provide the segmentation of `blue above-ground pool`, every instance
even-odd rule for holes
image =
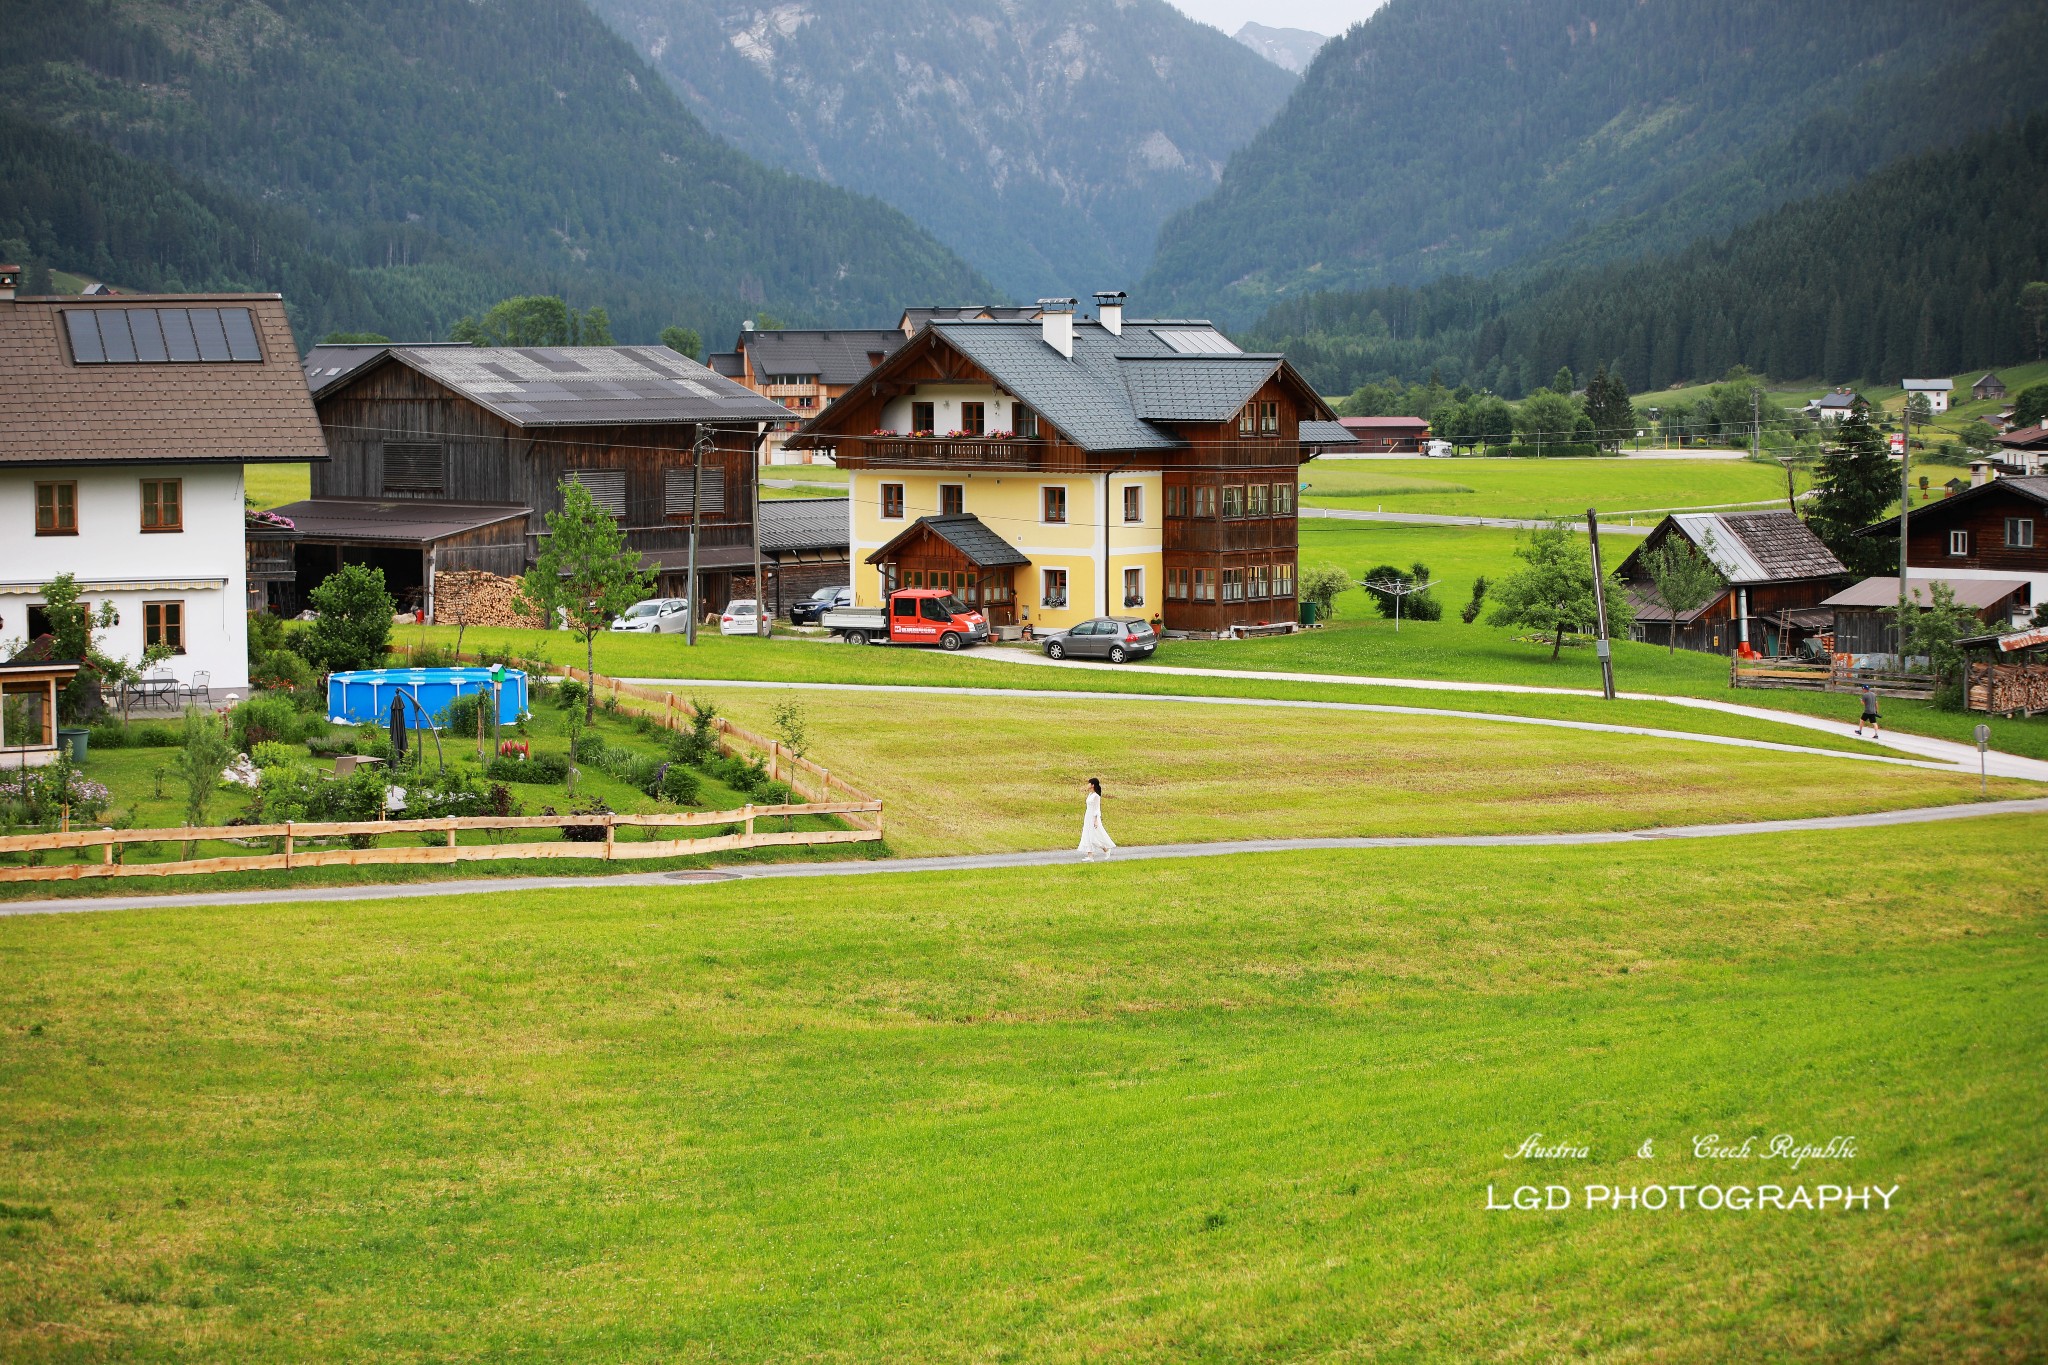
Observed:
[[[488,692],[494,671],[480,666],[443,668],[366,670],[331,674],[329,679],[328,710],[332,722],[389,724],[394,696],[405,695],[404,713],[408,726],[417,728],[429,719],[437,725],[445,723],[446,712],[458,696]],[[499,679],[499,720],[510,725],[528,710],[528,678],[523,672],[506,669]]]

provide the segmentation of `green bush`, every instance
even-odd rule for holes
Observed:
[[[337,757],[359,753],[359,741],[351,736],[318,735],[306,741],[306,747],[313,757],[331,759]]]
[[[707,771],[727,786],[738,792],[750,794],[757,792],[768,780],[765,762],[761,759],[746,760],[736,756],[730,756],[715,761],[707,766]]]
[[[309,753],[303,746],[275,741],[258,741],[251,751],[251,757],[258,767],[264,769],[295,764],[305,765]]]
[[[586,731],[576,736],[572,744],[571,755],[574,761],[601,768],[605,767],[605,754],[610,747],[601,735]]]
[[[473,738],[478,734],[480,714],[484,719],[484,729],[489,732],[489,696],[485,693],[469,693],[456,697],[437,720],[452,734]]]
[[[254,687],[289,695],[302,711],[324,711],[325,698],[313,669],[308,661],[289,649],[278,649],[265,654],[251,665],[251,683]]]
[[[129,740],[132,747],[149,748],[176,748],[182,745],[182,736],[178,731],[164,724],[148,724],[130,727]]]
[[[683,764],[671,761],[660,766],[655,790],[649,793],[673,804],[687,806],[698,804],[702,797],[701,782],[696,773]]]
[[[486,775],[491,781],[549,785],[559,785],[567,780],[569,763],[559,755],[537,754],[524,760],[511,756],[502,756],[493,760],[486,769]]]
[[[132,741],[128,728],[122,725],[116,716],[103,715],[89,725],[89,750],[113,750],[129,747]]]
[[[254,745],[267,741],[297,744],[326,729],[325,719],[303,713],[288,696],[265,692],[238,704],[230,714],[231,734],[236,747],[245,752],[252,752]]]
[[[318,615],[304,635],[304,655],[329,673],[377,667],[388,649],[395,606],[386,588],[382,570],[349,563],[325,579],[309,593],[309,604]]]
[[[797,801],[794,791],[788,784],[779,781],[763,780],[752,794],[757,803],[767,805],[793,804]]]
[[[476,778],[464,770],[452,768],[444,771],[428,771],[405,783],[405,807],[398,817],[407,820],[435,819],[483,814],[487,795]]]
[[[555,704],[561,709],[568,710],[580,708],[588,691],[584,684],[575,679],[563,679],[553,687]]]
[[[693,713],[689,730],[676,733],[670,741],[671,754],[675,759],[701,769],[719,757],[716,707],[709,703],[692,699]]]

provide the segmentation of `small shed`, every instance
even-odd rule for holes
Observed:
[[[1971,387],[1973,401],[2003,400],[2008,395],[2007,386],[1995,373],[1987,372],[1974,382]]]
[[[1822,604],[1833,612],[1834,653],[1855,656],[1899,654],[1897,626],[1886,616],[1899,605],[1899,579],[1895,576],[1869,577],[1832,596]],[[1933,575],[1911,577],[1908,587],[1913,600],[1922,607],[1930,602],[1931,584],[1943,584],[1951,590],[1957,603],[1975,609],[1982,620],[1994,629],[2010,621],[2016,609],[2029,605],[2030,585],[2026,579],[1954,578]]]
[[[2029,716],[2048,711],[2048,624],[2017,632],[1969,637],[1958,642],[1966,656],[1965,703],[1968,710],[2000,714]]]
[[[46,765],[57,758],[57,703],[59,690],[69,684],[81,666],[77,661],[0,662],[0,770]]]
[[[1635,614],[1634,639],[1723,654],[1738,653],[1744,644],[1765,655],[1791,655],[1805,637],[1826,628],[1827,614],[1814,610],[1849,577],[1848,571],[1798,516],[1786,509],[1760,512],[1684,513],[1668,516],[1625,558],[1617,571],[1628,591]],[[1708,559],[1723,581],[1722,589],[1697,609],[1676,615],[1657,596],[1645,558],[1675,535]]]

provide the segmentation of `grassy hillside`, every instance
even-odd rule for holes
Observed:
[[[2025,1359],[2048,1328],[2038,1208],[2048,1156],[2032,1060],[2048,1045],[2039,822],[2019,818],[1867,832],[1591,849],[1417,850],[1086,868],[122,913],[0,920],[0,1122],[11,1136],[0,1188],[0,1354],[13,1361],[407,1359],[1142,1361],[1656,1359]],[[1550,1183],[1897,1187],[1891,1207],[1851,1213],[1486,1212],[1487,1190]],[[1801,1166],[1695,1158],[1694,1135],[1788,1133],[1816,1144],[1854,1133],[1856,1156]],[[1588,1146],[1584,1162],[1508,1160],[1532,1131]]]
[[[1315,291],[1413,283],[1452,273],[1483,275],[1548,251],[1574,265],[1674,249],[1704,234],[1722,233],[1779,204],[1846,185],[1900,155],[1954,145],[1963,135],[2027,113],[2048,100],[2048,15],[2018,0],[1804,0],[1649,6],[1630,0],[1537,0],[1509,7],[1480,0],[1394,0],[1324,47],[1281,114],[1231,161],[1218,193],[1169,221],[1143,295],[1242,324],[1277,301]]]
[[[264,7],[175,7],[138,0],[27,0],[10,8],[10,41],[0,61],[0,108],[269,208],[289,212],[334,235],[313,245],[353,271],[377,271],[460,254],[528,292],[557,292],[610,309],[622,335],[647,340],[664,324],[684,321],[713,334],[764,306],[792,320],[868,321],[914,298],[986,295],[987,284],[922,230],[880,203],[761,166],[706,132],[647,65],[577,0],[512,0],[483,7],[458,0],[278,0]],[[114,190],[108,172],[87,164],[61,180],[52,198],[82,208],[28,223],[30,247],[58,267],[116,275],[205,273],[179,232],[98,232],[94,204]],[[233,267],[268,282],[283,245]],[[347,324],[394,332],[375,307],[348,307]]]

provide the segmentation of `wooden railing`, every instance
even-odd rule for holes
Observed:
[[[0,882],[68,880],[97,877],[167,876],[238,871],[283,870],[334,865],[431,864],[512,859],[590,859],[607,861],[664,858],[762,847],[824,845],[879,841],[883,836],[881,801],[824,801],[702,812],[504,817],[450,817],[412,821],[318,822],[142,829],[85,829],[0,837],[0,854],[101,848],[102,861],[38,866],[0,866]],[[189,843],[226,840],[278,840],[280,848],[270,853],[130,864],[116,860],[120,846],[141,843]],[[456,837],[464,831],[600,828],[602,839],[509,843],[461,844]],[[872,825],[846,830],[759,830],[757,820],[802,815],[869,816]],[[445,834],[443,844],[394,847],[300,848],[299,840],[373,836]],[[699,837],[619,841],[615,834],[622,828],[669,828],[738,825],[740,831]]]
[[[1854,668],[1844,663],[1812,663],[1800,660],[1763,658],[1748,660],[1731,657],[1730,687],[1845,692],[1859,691],[1867,683],[1879,695],[1924,699],[1931,697],[1935,686],[1929,674]]]

